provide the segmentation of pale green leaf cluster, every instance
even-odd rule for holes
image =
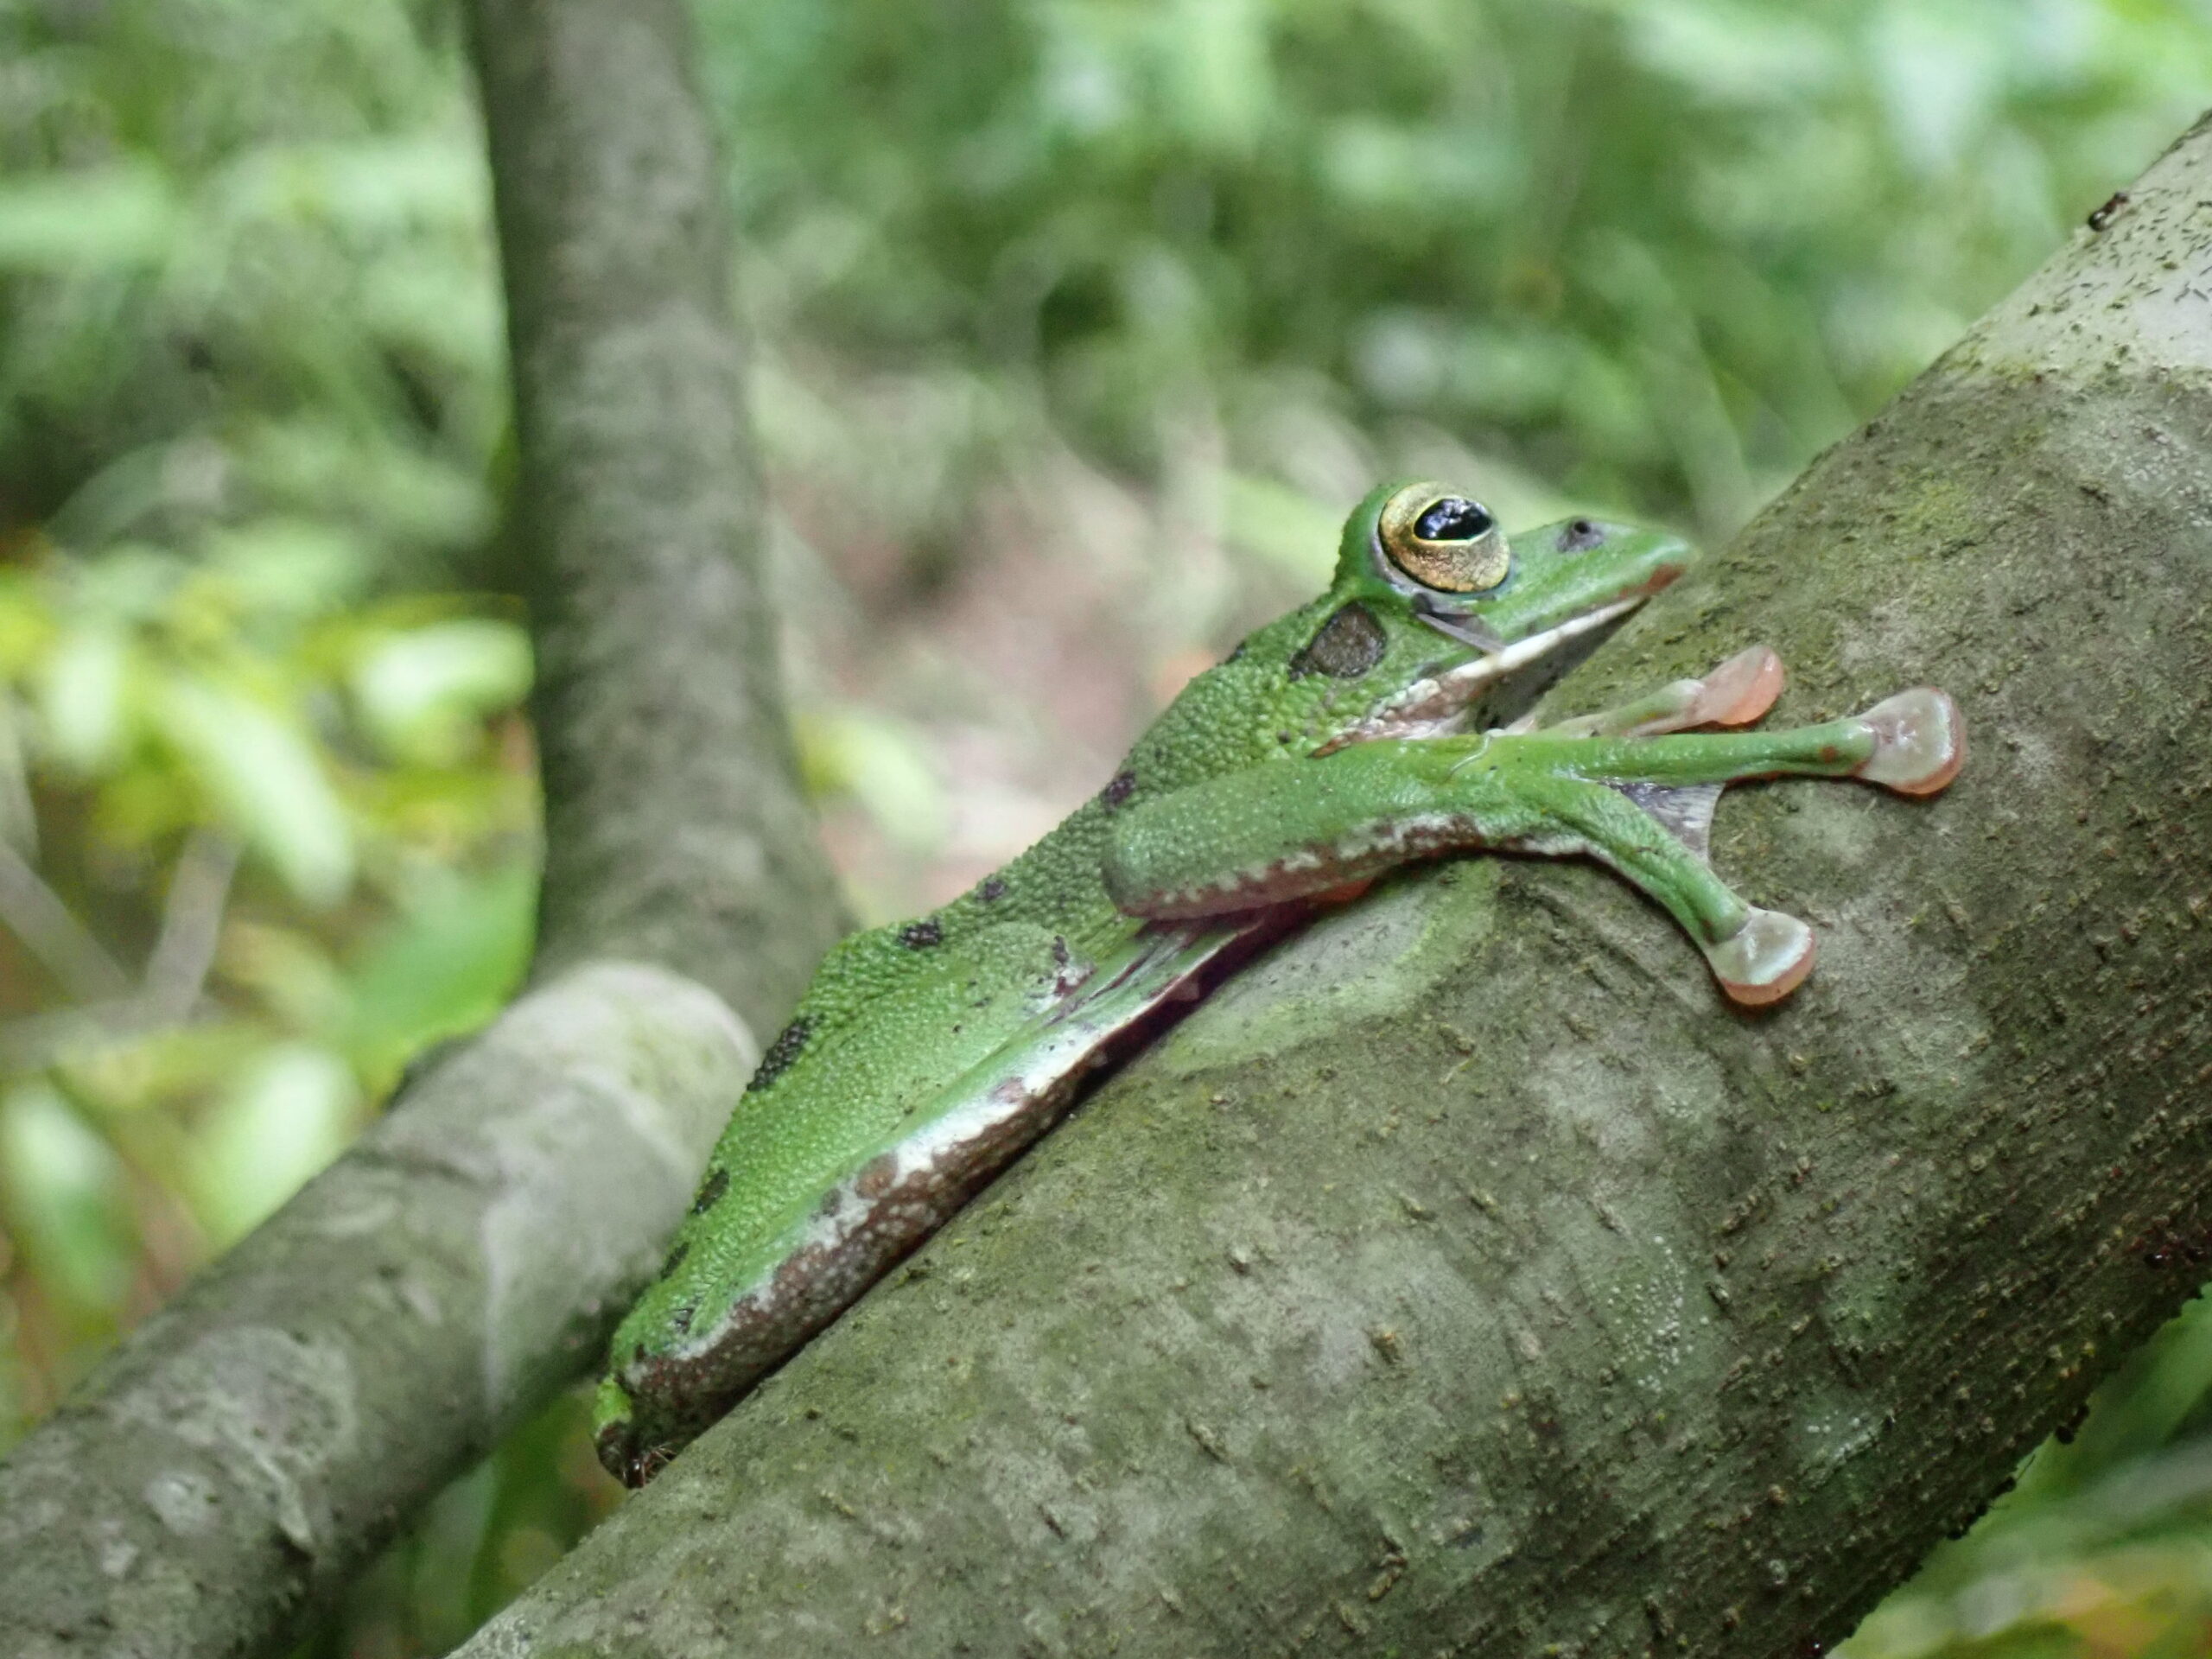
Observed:
[[[531,931],[536,830],[528,734],[518,713],[531,670],[518,606],[474,593],[493,519],[504,393],[484,167],[452,45],[387,4],[126,3],[0,10],[0,1442],[49,1405],[106,1342],[335,1156],[422,1046],[487,1018],[521,973]]]

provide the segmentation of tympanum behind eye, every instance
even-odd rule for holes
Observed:
[[[1317,672],[1344,679],[1360,678],[1379,663],[1388,650],[1388,638],[1381,624],[1365,605],[1354,601],[1339,607],[1317,632],[1310,642],[1291,659],[1287,668],[1287,677],[1294,680]]]

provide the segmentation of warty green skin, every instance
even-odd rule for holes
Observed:
[[[1560,632],[1610,626],[1688,566],[1689,550],[1665,534],[1577,518],[1515,537],[1510,575],[1480,596],[1423,591],[1381,552],[1389,487],[1372,493],[1348,519],[1329,591],[1250,636],[1229,659],[1197,677],[1142,736],[1108,787],[1020,857],[931,916],[854,936],[834,949],[734,1113],[663,1271],[620,1327],[596,1408],[599,1455],[626,1483],[640,1484],[1063,1114],[1084,1075],[1300,903],[1414,857],[1477,847],[1597,855],[1676,914],[1738,1001],[1787,994],[1810,962],[1802,924],[1748,906],[1720,884],[1702,859],[1703,823],[1721,782],[1780,772],[1848,774],[1927,737],[1929,706],[1790,733],[1661,737],[1687,724],[1739,721],[1741,696],[1684,681],[1624,709],[1534,734],[1496,730],[1561,671]],[[1937,762],[1956,770],[1955,713],[1941,699]],[[1449,636],[1416,613],[1440,602],[1485,650]],[[1902,783],[1924,785],[1931,769],[1916,753]],[[1689,801],[1688,823],[1660,821],[1674,799]],[[1770,701],[1780,670],[1751,673]]]

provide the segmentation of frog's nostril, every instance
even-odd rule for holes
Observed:
[[[1592,550],[1602,544],[1605,539],[1604,529],[1595,522],[1586,518],[1579,518],[1570,521],[1562,530],[1557,542],[1558,550],[1564,552],[1578,552]]]

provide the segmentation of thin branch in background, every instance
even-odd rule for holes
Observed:
[[[76,998],[86,1002],[129,996],[133,989],[130,976],[75,917],[16,848],[0,837],[0,919],[37,956]]]
[[[4,842],[0,842],[0,913],[21,932],[10,901],[6,864],[11,858],[64,920],[122,981],[123,995],[107,994],[80,1005],[20,1020],[0,1027],[0,1071],[24,1074],[187,1023],[195,1015],[219,939],[221,923],[241,849],[232,837],[201,829],[188,839],[172,876],[160,931],[146,963],[143,981],[135,989],[99,946]]]
[[[29,766],[24,749],[22,707],[15,697],[0,694],[0,836],[27,858],[35,858],[38,852],[38,832],[35,811],[29,786]]]
[[[219,831],[196,830],[185,844],[173,874],[160,931],[144,969],[139,999],[175,1022],[184,1020],[199,1001],[219,944],[223,917],[241,851],[237,840]]]

